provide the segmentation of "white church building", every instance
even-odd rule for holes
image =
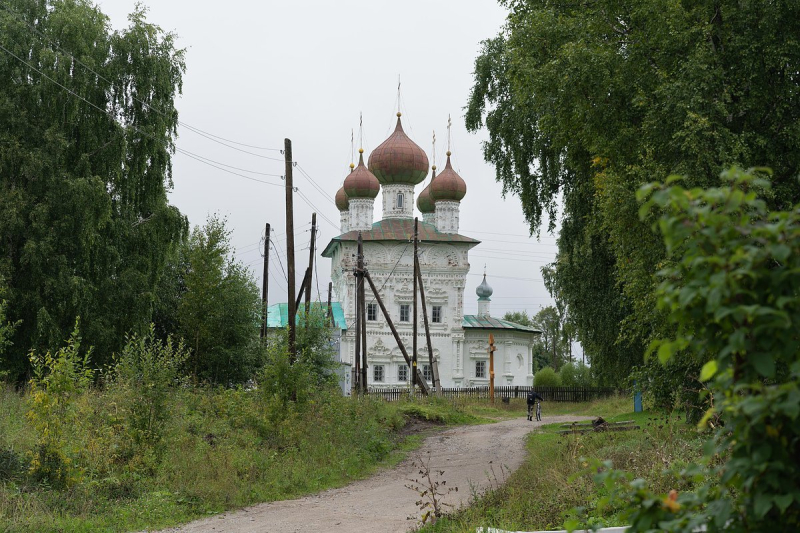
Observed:
[[[418,195],[416,204],[423,217],[418,226],[418,253],[426,301],[433,355],[437,363],[442,387],[488,386],[489,382],[488,338],[493,333],[496,348],[494,359],[495,385],[532,386],[532,347],[540,331],[490,316],[491,288],[485,278],[477,289],[478,315],[464,315],[464,291],[470,266],[468,253],[481,242],[459,233],[459,207],[467,191],[466,183],[452,168],[449,150],[445,167],[438,175],[433,165],[431,179]],[[358,166],[353,165],[334,199],[341,214],[341,235],[334,237],[321,254],[331,259],[333,288],[344,312],[347,328],[341,336],[341,362],[355,366],[355,340],[354,335],[356,290],[354,273],[358,235],[362,237],[365,266],[374,282],[409,355],[412,351],[413,251],[415,188],[424,182],[429,172],[428,156],[404,133],[399,114],[394,133],[370,154],[367,166],[361,149]],[[366,310],[368,385],[372,388],[407,386],[410,379],[409,368],[372,294],[367,287]],[[426,381],[433,381],[421,311],[419,309],[418,362]],[[374,201],[381,194],[382,214],[380,220],[374,221]]]

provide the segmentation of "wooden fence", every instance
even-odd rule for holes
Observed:
[[[612,396],[618,392],[615,388],[585,387],[541,387],[519,386],[495,386],[495,399],[508,398],[516,398],[525,399],[529,390],[534,389],[545,401],[566,402],[584,402]],[[447,398],[466,398],[489,399],[489,387],[470,387],[468,388],[442,388],[440,396]],[[369,389],[368,395],[390,401],[408,398],[410,393],[408,388],[381,388],[379,389]],[[417,391],[415,397],[422,397],[421,392]]]

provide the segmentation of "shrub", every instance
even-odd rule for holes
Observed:
[[[653,494],[643,482],[603,465],[598,476],[618,502],[625,502],[632,532],[654,530],[690,532],[703,528],[707,531],[788,531],[800,526],[800,464],[797,460],[800,440],[800,352],[797,332],[800,327],[800,204],[789,211],[769,212],[758,193],[771,187],[755,173],[734,169],[723,173],[724,187],[687,190],[675,184],[679,178],[671,177],[665,185],[651,185],[641,189],[642,215],[661,209],[658,227],[664,238],[669,259],[660,273],[659,306],[667,312],[677,331],[673,338],[656,341],[650,348],[663,363],[682,353],[703,365],[698,380],[708,383],[711,405],[699,425],[717,430],[706,448],[704,464],[689,466],[680,477],[690,483],[699,483],[694,492]]]
[[[182,340],[175,345],[171,336],[167,337],[165,341],[156,338],[154,326],[152,323],[144,336],[129,336],[125,345],[114,366],[114,381],[112,387],[121,392],[123,399],[123,408],[127,416],[127,429],[135,445],[141,449],[149,449],[160,455],[160,445],[168,416],[167,404],[169,389],[177,383],[181,370],[190,355]]]
[[[74,404],[78,397],[87,391],[93,379],[94,371],[87,367],[91,349],[80,356],[79,320],[66,344],[53,355],[48,351],[43,357],[31,351],[30,360],[33,371],[33,376],[30,381],[31,392],[27,417],[38,436],[36,447],[32,454],[30,472],[34,479],[46,481],[56,488],[68,487],[80,480],[82,472],[74,463],[74,456],[69,452],[65,430],[75,422]]]
[[[558,373],[556,373],[552,367],[547,366],[538,371],[535,375],[534,380],[534,386],[539,387],[557,387],[561,386],[561,378]]]
[[[561,381],[561,385],[567,387],[589,387],[593,386],[594,382],[591,372],[591,370],[588,366],[581,362],[576,363],[568,362],[562,366],[558,374],[559,374]]]

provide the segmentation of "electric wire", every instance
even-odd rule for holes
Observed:
[[[76,63],[80,65],[85,69],[111,85],[111,81],[81,61],[68,51],[53,41],[41,32],[34,26],[22,18],[18,13],[4,5],[0,4],[0,8],[8,13],[58,50],[69,57]],[[278,148],[262,147],[234,141],[205,131],[201,129],[183,122],[177,120],[178,124],[194,132],[215,142],[228,146],[223,141],[233,144],[259,150],[274,151],[283,152]],[[133,99],[153,111],[164,117],[170,118],[164,112],[141,100],[133,96]],[[265,157],[258,154],[250,154],[256,156],[279,161],[283,161],[283,159]]]

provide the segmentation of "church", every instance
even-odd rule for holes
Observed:
[[[459,233],[459,210],[467,191],[467,184],[452,167],[448,150],[446,166],[438,175],[434,164],[430,180],[417,196],[416,205],[423,218],[418,223],[418,254],[426,300],[433,356],[438,368],[442,387],[489,386],[488,338],[493,333],[496,348],[494,359],[495,385],[532,386],[532,347],[540,332],[533,328],[492,317],[490,311],[492,290],[485,277],[476,290],[478,315],[464,315],[464,291],[470,266],[468,253],[481,242]],[[397,112],[397,124],[393,133],[369,155],[367,165],[360,148],[358,165],[351,164],[351,169],[335,196],[335,203],[341,214],[341,234],[330,241],[321,255],[331,259],[333,288],[343,310],[346,324],[340,340],[340,362],[354,366],[355,350],[354,330],[356,293],[355,276],[357,240],[361,233],[365,265],[410,357],[412,351],[413,249],[415,189],[424,183],[429,172],[429,161],[425,152],[407,136],[402,127],[401,114]],[[409,368],[373,295],[367,289],[366,310],[368,385],[372,389],[408,386],[411,377]],[[420,310],[417,356],[423,376],[430,383],[433,377]],[[374,221],[374,202],[381,195],[381,220]]]

